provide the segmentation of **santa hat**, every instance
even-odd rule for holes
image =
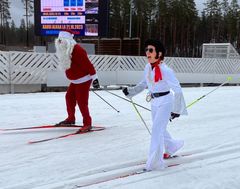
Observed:
[[[72,31],[70,30],[63,30],[65,31],[60,31],[58,37],[58,38],[62,38],[73,39],[74,35]]]

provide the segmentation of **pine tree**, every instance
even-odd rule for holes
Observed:
[[[237,37],[239,30],[239,16],[238,12],[239,10],[239,6],[237,0],[232,0],[229,6],[229,18],[230,32],[229,32],[230,34],[229,41],[233,43],[234,41],[236,44]]]
[[[221,10],[221,5],[219,1],[217,0],[207,0],[206,7],[204,10],[206,14],[207,20],[209,24],[210,27],[208,28],[209,32],[211,35],[209,37],[210,41],[208,42],[220,42],[220,34],[221,18],[222,15]]]
[[[121,16],[120,15],[120,1],[118,0],[111,0],[110,3],[110,11],[109,15],[110,19],[110,37],[119,37],[120,35]]]
[[[33,8],[33,2],[34,4],[33,0],[22,0],[23,4],[24,4],[25,14],[24,16],[26,17],[25,24],[26,22],[26,46],[29,46],[29,24],[30,26],[29,17],[31,17],[32,16],[34,11]]]
[[[9,28],[8,29],[7,33],[6,31],[6,36],[7,42],[8,44],[15,45],[17,36],[16,35],[16,27],[14,21],[12,20]]]
[[[26,26],[25,21],[26,20],[22,19],[21,20],[20,26],[17,32],[18,39],[18,43],[23,44],[26,42],[26,34],[25,36],[26,32]]]
[[[7,45],[6,44],[6,29],[9,25],[8,19],[9,21],[11,18],[9,8],[9,0],[0,0],[0,32],[1,30],[0,35],[0,43]]]

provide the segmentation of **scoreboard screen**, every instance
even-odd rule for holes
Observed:
[[[58,34],[60,30],[72,30],[75,35],[80,36],[99,36],[103,37],[107,36],[108,28],[109,0],[34,0],[35,14],[35,34],[41,36],[54,36]]]

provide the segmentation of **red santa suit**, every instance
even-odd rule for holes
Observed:
[[[57,53],[59,56],[62,66],[65,70],[66,77],[70,80],[70,84],[67,91],[65,98],[66,98],[66,104],[68,116],[63,122],[66,123],[75,123],[75,107],[77,103],[83,118],[83,126],[87,127],[92,126],[92,120],[90,115],[88,106],[89,92],[92,81],[96,79],[97,77],[95,69],[93,65],[88,58],[86,51],[78,44],[74,41],[68,32],[60,32],[58,38],[55,43],[56,43]],[[62,51],[67,53],[62,55]],[[68,56],[69,58],[70,61],[68,61]]]
[[[83,125],[86,126],[91,126],[92,122],[88,107],[89,91],[92,81],[92,80],[96,79],[96,73],[95,69],[90,61],[87,56],[87,55],[86,51],[79,45],[77,43],[74,47],[72,54],[72,62],[70,68],[65,71],[67,77],[71,82],[67,91],[66,96],[66,104],[67,108],[68,116],[67,120],[71,121],[75,121],[75,108],[77,102],[83,118]]]

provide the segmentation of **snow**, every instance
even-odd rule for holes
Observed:
[[[175,188],[182,189],[238,189],[240,185],[240,132],[239,103],[240,90],[239,86],[226,86],[218,89],[189,108],[189,115],[180,117],[169,124],[168,129],[175,138],[185,139],[185,146],[177,153],[189,155],[165,161],[168,165],[177,164],[181,165],[169,167],[162,171],[154,171],[118,179],[110,179],[144,168],[149,146],[150,136],[131,104],[105,91],[97,91],[97,93],[119,110],[119,114],[91,91],[89,105],[94,125],[105,126],[106,130],[35,144],[28,144],[27,141],[42,139],[74,132],[74,128],[63,128],[28,131],[21,131],[1,132],[0,137],[0,189],[60,189],[64,188],[69,189],[87,185],[81,188],[91,188],[152,189],[158,188],[169,189]],[[56,93],[37,93],[0,95],[0,103],[1,111],[0,128],[9,128],[24,127],[54,124],[64,119],[66,115],[64,92]],[[203,95],[214,89],[213,87],[199,87],[197,88],[183,88],[185,99],[188,104]],[[132,99],[137,103],[150,108],[150,104],[145,101],[145,91]],[[150,112],[141,108],[138,108],[149,128],[151,128],[151,121]],[[81,124],[81,115],[77,109],[77,122]],[[111,92],[123,97],[121,90],[115,90]]]

